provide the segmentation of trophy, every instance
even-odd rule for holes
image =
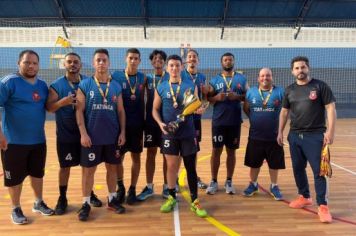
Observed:
[[[185,120],[185,116],[187,116],[193,114],[202,104],[198,97],[193,94],[192,94],[190,89],[187,89],[184,93],[183,105],[184,105],[183,111],[179,116],[178,114],[177,119],[178,120],[169,122],[167,126],[165,126],[165,129],[168,133],[173,134],[176,132],[179,127],[179,123],[183,122]]]

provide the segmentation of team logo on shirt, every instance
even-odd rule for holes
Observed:
[[[114,95],[112,97],[112,102],[115,103],[116,103],[118,98],[116,97],[118,96]]]
[[[239,83],[235,86],[239,89],[241,89],[241,84]]]
[[[276,107],[280,106],[280,102],[277,98],[275,101],[274,99],[274,106]]]
[[[40,96],[38,92],[39,91],[33,91],[32,95],[32,99],[37,102],[38,101],[42,98]]]
[[[311,90],[313,91],[310,91],[309,98],[310,100],[314,100],[317,99],[317,92],[315,90]]]
[[[140,83],[139,88],[140,91],[143,90],[143,85],[141,84]]]

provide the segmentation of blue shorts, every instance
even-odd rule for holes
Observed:
[[[162,136],[162,132],[159,126],[155,125],[146,125],[144,131],[144,147],[148,148],[155,147],[159,147],[161,146]]]
[[[137,153],[141,153],[143,150],[143,126],[126,126],[126,142],[123,147],[123,149],[124,153],[130,151],[128,152]]]
[[[164,154],[171,155],[184,156],[188,156],[196,153],[197,151],[197,145],[198,143],[196,138],[175,139],[165,138],[163,138],[162,141],[161,153]]]
[[[59,142],[57,139],[57,150],[58,160],[61,168],[63,168],[75,166],[79,165],[80,161],[80,158],[81,146],[80,142],[74,143],[69,143]]]
[[[121,157],[119,153],[119,147],[115,144],[110,144],[108,145],[93,145],[89,148],[85,147],[81,147],[81,154],[80,165],[84,167],[93,167],[98,165],[102,162],[104,162],[110,164],[119,164],[121,161]]]
[[[238,149],[239,147],[240,141],[241,123],[237,124],[239,125],[229,126],[212,126],[212,142],[213,148],[221,148],[225,145],[227,148],[232,149]]]

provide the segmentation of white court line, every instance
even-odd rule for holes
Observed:
[[[178,202],[177,202],[174,209],[174,224],[175,232],[175,236],[181,236],[180,223],[179,213]]]
[[[331,161],[331,165],[332,165],[345,171],[351,174],[356,176],[356,172],[352,171],[348,169],[338,165],[332,162]]]

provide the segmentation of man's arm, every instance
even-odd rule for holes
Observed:
[[[279,125],[278,132],[277,141],[280,146],[283,146],[283,132],[288,119],[289,111],[289,109],[283,108],[282,108],[280,112],[279,119]]]
[[[243,110],[248,117],[249,117],[250,113],[250,106],[248,102],[246,100],[243,104]]]
[[[153,104],[152,115],[155,120],[160,127],[160,128],[164,134],[168,134],[165,130],[164,128],[166,125],[162,120],[161,118],[160,111],[162,103],[161,97],[159,95],[156,89],[155,92]]]
[[[2,131],[1,124],[2,123],[1,120],[2,122],[1,115],[1,111],[0,114],[0,150],[4,150],[4,152],[7,148],[7,142],[6,138],[3,133]]]
[[[76,104],[76,98],[75,94],[72,94],[62,98],[63,99],[58,100],[59,98],[59,97],[56,91],[52,88],[49,89],[49,94],[46,103],[46,107],[47,111],[52,112],[52,113],[55,112],[62,107],[70,105],[75,106]]]
[[[328,144],[332,144],[334,140],[335,132],[336,115],[336,111],[335,104],[334,102],[331,103],[325,106],[325,107],[327,114],[327,129],[324,135],[324,145]]]
[[[87,132],[85,125],[84,113],[85,109],[85,96],[81,90],[79,89],[78,88],[77,95],[77,99],[76,118],[77,122],[81,137],[81,145],[84,147],[91,147],[92,143],[91,144],[91,140]]]
[[[126,140],[126,117],[123,103],[122,94],[120,94],[118,98],[117,109],[119,118],[120,128],[120,133],[118,141],[118,145],[121,146],[125,144]]]

